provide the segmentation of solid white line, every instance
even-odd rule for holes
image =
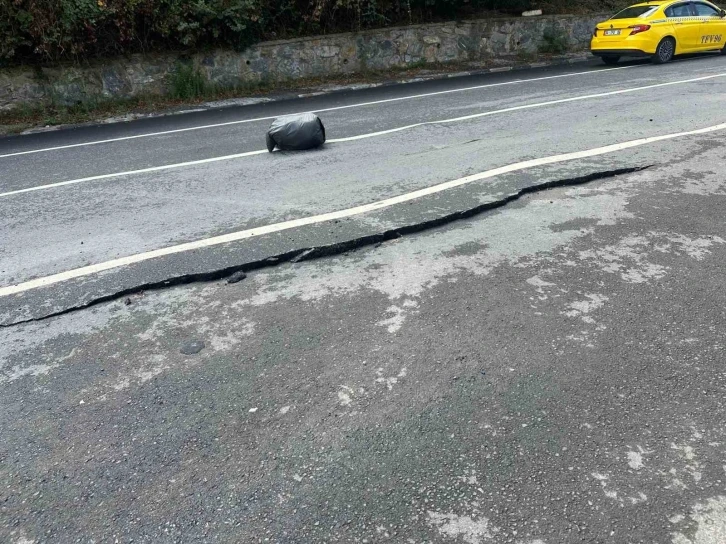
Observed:
[[[638,139],[596,148],[524,161],[508,165],[375,202],[341,210],[249,229],[141,253],[87,266],[9,286],[0,288],[0,297],[12,295],[70,280],[79,278],[161,257],[207,248],[295,228],[329,221],[347,218],[383,209],[475,182],[504,174],[541,166],[597,156],[621,151],[662,141],[726,130],[726,123],[694,130]]]
[[[422,126],[437,124],[451,123],[474,119],[506,113],[573,102],[637,92],[663,87],[692,83],[717,78],[726,77],[726,72],[712,75],[689,79],[655,84],[606,92],[567,98],[517,106],[454,118],[442,120],[422,122],[371,133],[343,138],[328,140],[332,143],[337,143],[354,141],[389,134]]]
[[[148,173],[180,168],[197,165],[242,158],[250,156],[268,153],[268,150],[258,150],[238,154],[216,157],[205,159],[152,167],[131,171],[99,175],[37,186],[1,193],[0,198],[42,190],[72,185],[84,182],[95,181],[137,174]]]
[[[655,88],[692,83],[722,77],[726,77],[726,73],[718,74],[689,79],[599,93],[518,106],[448,119],[422,122],[386,130],[342,138],[328,140],[328,143],[343,143],[381,136],[423,126],[458,122],[506,113],[586,100],[649,90]],[[86,182],[102,180],[145,173],[161,171],[222,161],[231,160],[267,153],[266,149],[212,158],[147,168],[143,169],[88,177],[42,185],[0,193],[0,198]]]
[[[615,70],[621,70],[636,67],[634,66],[624,66],[612,68],[594,70],[527,79],[521,79],[505,82],[468,87],[380,100],[314,110],[315,113],[328,112],[388,103],[442,95],[510,85],[534,82],[599,73],[604,73]],[[0,158],[4,158],[59,150],[110,143],[122,141],[180,133],[263,121],[272,120],[283,115],[293,115],[297,113],[282,114],[275,116],[270,116],[206,125],[121,137],[95,141],[44,148],[0,155]]]

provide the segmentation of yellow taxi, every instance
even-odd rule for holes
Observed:
[[[668,0],[664,1],[643,2],[624,9],[609,19],[596,26],[591,42],[591,52],[602,59],[607,64],[616,64],[622,56],[639,56],[651,57],[655,63],[664,63],[670,61],[674,55],[713,50],[719,50],[726,55],[726,11],[707,1]]]

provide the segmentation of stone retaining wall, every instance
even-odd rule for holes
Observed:
[[[223,50],[189,54],[173,54],[139,55],[94,62],[84,65],[64,65],[49,67],[0,69],[0,111],[21,105],[55,101],[67,105],[98,97],[130,97],[148,94],[163,94],[167,92],[169,76],[181,62],[192,63],[213,83],[229,87],[260,81],[279,81],[359,72],[367,69],[383,70],[415,64],[436,62],[491,61],[537,52],[546,33],[557,32],[566,39],[572,51],[587,49],[593,27],[604,16],[544,16],[527,18],[493,19],[420,25],[298,39],[260,43],[242,52]]]

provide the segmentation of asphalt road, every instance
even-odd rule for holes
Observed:
[[[318,152],[261,154],[190,165],[188,161],[202,161],[260,150],[268,120],[61,149],[51,148],[129,137],[136,123],[88,128],[9,139],[0,154],[4,173],[0,202],[5,220],[0,230],[4,243],[0,282],[13,285],[120,258],[262,226],[358,206],[527,159],[582,150],[623,141],[708,126],[722,108],[723,64],[720,57],[701,57],[660,68],[640,63],[613,70],[594,64],[482,78],[459,79],[337,95],[300,101],[193,115],[143,121],[137,128],[136,136],[253,119],[309,109],[321,112],[331,141],[358,136],[369,136],[359,140],[331,143]],[[341,222],[323,238],[318,228],[298,229],[208,251],[185,252],[70,281],[49,290],[35,289],[18,298],[0,300],[1,324],[56,313],[115,293],[178,278],[203,274],[317,245],[336,243],[380,232],[380,219],[369,214]],[[420,221],[420,209],[407,218],[401,208],[388,211],[406,225]],[[477,187],[478,191],[504,193],[508,190],[495,183]],[[469,195],[464,195],[450,207],[464,209],[472,206]],[[526,176],[516,176],[508,189],[530,184]],[[387,134],[378,133],[423,122],[430,123]],[[140,169],[174,166],[178,167],[133,174]],[[642,151],[659,157],[652,147]],[[484,117],[456,120],[473,114]],[[111,178],[86,180],[103,174]],[[36,192],[14,193],[40,187]]]
[[[724,155],[726,60],[708,55],[658,67],[636,62],[613,70],[591,64],[423,83],[33,135],[0,140],[0,501],[0,542],[438,542],[545,544],[580,542],[702,544],[726,543],[726,438],[724,434],[724,271],[726,248]],[[264,129],[276,114],[319,111],[331,142],[317,152],[248,154],[264,148]],[[224,277],[240,268],[248,278],[230,285]]]

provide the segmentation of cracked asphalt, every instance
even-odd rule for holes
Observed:
[[[726,235],[724,131],[688,135],[511,171],[361,214],[99,271],[0,298],[0,543],[93,542],[557,544],[563,543],[722,544],[726,541],[726,377],[724,359]],[[380,201],[515,163],[726,123],[726,80],[714,76],[726,71],[723,58],[706,56],[657,67],[639,63],[608,72],[594,64],[317,97],[312,108],[352,107],[321,113],[332,139],[531,104],[532,108],[336,143],[310,153],[274,153],[46,189],[0,198],[0,289],[164,247]],[[0,192],[72,179],[256,150],[268,121],[255,122],[0,158]],[[274,115],[310,106],[306,101],[236,109],[0,140],[0,154]],[[248,274],[240,281],[198,281],[206,274],[238,267]],[[668,86],[567,102],[563,99],[664,83]],[[472,211],[544,183],[552,185],[492,209]],[[268,260],[311,248],[326,248],[299,263]],[[421,98],[361,106],[355,104],[429,93]],[[491,83],[508,84],[445,94],[429,94]],[[514,80],[576,74],[521,84]],[[416,232],[415,225],[440,223]]]

